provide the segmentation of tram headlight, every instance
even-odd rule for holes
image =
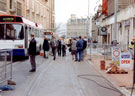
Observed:
[[[15,45],[15,48],[23,48],[23,45]]]

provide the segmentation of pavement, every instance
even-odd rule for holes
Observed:
[[[112,83],[113,82],[108,79],[108,77],[103,75],[105,72],[100,71],[98,68],[99,65],[97,64],[99,59],[95,58],[96,62],[95,62],[93,58],[92,61],[87,60],[90,58],[86,57],[84,61],[80,62],[74,62],[69,52],[66,57],[57,57],[55,61],[54,61],[52,56],[49,56],[49,59],[44,59],[44,58],[40,56],[36,56],[37,67],[37,71],[34,73],[30,73],[29,71],[31,67],[30,64],[29,60],[22,61],[16,62],[13,65],[13,81],[16,81],[17,85],[15,86],[15,90],[6,92],[4,91],[0,93],[1,96],[129,96],[127,95],[123,95],[124,92],[121,91],[117,85]],[[111,77],[110,75],[109,78]]]
[[[90,61],[94,68],[97,70],[107,79],[118,89],[124,94],[127,96],[131,96],[130,93],[131,95],[131,91],[133,83],[133,62],[132,60],[132,64],[131,68],[127,69],[128,73],[129,74],[108,74],[107,75],[106,70],[101,70],[100,67],[100,62],[101,60],[105,60],[106,64],[105,62],[106,68],[109,64],[110,62],[111,64],[111,59],[106,60],[102,54],[98,52],[98,49],[91,49],[92,53],[91,51],[91,56],[90,54],[88,54],[87,59],[88,58],[89,59],[90,57],[91,61]],[[133,94],[132,96],[135,96],[135,91],[134,89]],[[89,50],[88,48],[88,53],[89,53],[90,53]]]

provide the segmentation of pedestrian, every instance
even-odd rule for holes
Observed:
[[[77,43],[76,38],[72,38],[71,44],[71,48],[72,60],[74,60],[74,56],[77,49],[76,44]]]
[[[61,43],[61,39],[59,39],[57,44],[58,44],[57,50],[58,52],[58,56],[61,56],[61,45],[62,47]]]
[[[50,44],[50,45],[52,49],[53,56],[53,60],[57,59],[56,58],[56,54],[57,42],[55,37],[53,36],[51,41]]]
[[[62,55],[63,57],[66,56],[66,44],[64,40],[64,37],[62,37],[62,42],[61,40],[62,48]]]
[[[35,72],[36,70],[36,63],[35,59],[36,51],[36,41],[34,37],[34,36],[33,32],[30,36],[31,36],[31,41],[30,39],[29,47],[28,51],[29,51],[30,60],[32,68],[30,71],[31,72]]]
[[[49,52],[49,43],[47,38],[45,36],[44,39],[43,46],[44,54],[44,58],[48,58]]]
[[[87,45],[87,41],[83,38],[82,37],[83,42],[83,46],[82,55],[82,59],[83,61],[85,56],[87,53],[87,49],[86,51]]]
[[[134,56],[133,53],[135,41],[135,37],[134,36],[129,44],[128,49],[133,59]]]
[[[83,41],[81,37],[82,36],[79,36],[79,40],[78,40],[76,45],[77,49],[75,53],[75,61],[79,61],[79,63],[82,59],[82,55],[83,45]],[[79,54],[79,60],[78,57],[78,52]]]

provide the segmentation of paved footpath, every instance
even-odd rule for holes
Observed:
[[[18,62],[15,63],[13,69],[13,77],[17,84],[14,91],[2,92],[1,96],[124,96],[117,89],[113,87],[113,85],[104,78],[102,77],[100,73],[98,73],[90,63],[89,64],[87,60],[85,60],[81,62],[74,62],[69,54],[65,57],[57,57],[55,61],[53,61],[53,57],[50,56],[49,59],[45,59],[39,56],[36,57],[37,63],[37,72],[33,73],[30,73],[29,71],[30,67],[29,60]]]

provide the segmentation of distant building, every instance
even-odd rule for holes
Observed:
[[[88,23],[88,19],[86,18],[77,18],[76,15],[72,14],[70,19],[68,20],[67,25],[67,37],[73,37],[84,36],[82,37],[87,36],[85,37],[90,36],[89,31],[88,27],[89,28],[91,28],[87,26],[90,25]]]
[[[0,15],[4,15],[8,14],[22,16],[27,19],[32,20],[30,21],[36,22],[42,24],[44,28],[49,29],[53,29],[54,27],[55,18],[54,15],[55,17],[54,6],[54,0],[0,0]]]

